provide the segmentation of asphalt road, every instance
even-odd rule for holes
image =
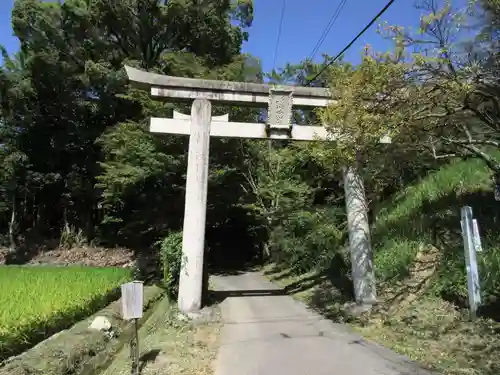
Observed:
[[[216,363],[215,375],[376,375],[429,375],[430,373],[420,369],[406,359],[378,345],[365,341],[360,337],[352,333],[344,326],[327,320],[310,310],[304,305],[288,296],[258,273],[251,272],[233,276],[217,276],[213,278],[216,289],[223,300],[221,307],[224,324],[221,335],[220,347]]]

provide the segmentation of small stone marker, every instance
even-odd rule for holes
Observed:
[[[132,367],[131,371],[132,375],[139,375],[139,345],[138,324],[138,320],[143,317],[143,283],[140,281],[135,281],[127,283],[121,285],[122,300],[122,316],[124,320],[129,320],[133,319],[135,328],[134,331],[134,335],[131,340],[130,345],[130,354],[132,361]]]
[[[462,234],[464,242],[464,247],[466,264],[467,280],[467,284],[468,290],[470,315],[472,319],[476,319],[478,307],[481,303],[481,296],[478,267],[476,256],[477,243],[474,238],[474,228],[472,210],[471,206],[464,206],[461,210],[461,218]]]

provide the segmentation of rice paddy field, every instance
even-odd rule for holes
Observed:
[[[97,268],[73,266],[69,267],[53,267],[49,266],[37,267],[9,266],[0,266],[0,362],[8,357],[32,346],[58,331],[69,327],[78,321],[94,313],[105,306],[118,297],[120,283],[131,280],[131,270],[122,268]]]

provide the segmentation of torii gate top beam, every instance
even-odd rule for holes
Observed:
[[[148,72],[128,66],[124,66],[130,82],[139,88],[152,90],[150,95],[161,98],[169,98],[179,101],[191,101],[195,99],[207,99],[217,103],[230,104],[241,104],[263,108],[268,108],[270,90],[290,91],[293,96],[293,106],[298,107],[325,107],[333,102],[330,90],[323,88],[314,88],[282,85],[276,86],[265,84],[199,79],[169,76]]]

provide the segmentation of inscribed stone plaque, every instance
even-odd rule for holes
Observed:
[[[286,125],[290,126],[292,117],[293,97],[292,91],[279,89],[270,89],[270,95],[268,113],[268,124],[273,125]]]
[[[140,281],[135,281],[127,283],[121,285],[122,300],[122,316],[124,320],[137,319],[142,318],[143,314],[143,283]]]

